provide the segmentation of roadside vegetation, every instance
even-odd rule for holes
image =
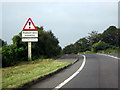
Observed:
[[[39,78],[44,76],[57,70],[66,66],[70,64],[69,62],[58,62],[53,60],[47,59],[43,59],[41,60],[32,61],[28,62],[24,62],[24,65],[22,62],[20,65],[16,66],[3,68],[2,71],[3,76],[2,79],[2,87],[5,88],[16,88],[20,87],[26,83],[31,82]]]
[[[57,38],[56,38],[52,32],[53,31],[45,31],[43,27],[37,27],[38,33],[38,42],[36,42],[32,43],[32,61],[28,61],[27,57],[28,55],[28,43],[24,42],[22,42],[22,35],[21,31],[18,35],[13,36],[12,40],[13,42],[13,44],[9,45],[7,45],[7,42],[6,42],[1,39],[0,40],[0,58],[2,53],[2,66],[1,71],[2,69],[2,88],[7,88],[5,89],[12,88],[18,88],[22,86],[27,83],[31,82],[38,79],[39,78],[44,77],[44,76],[56,71],[57,70],[69,65],[71,63],[69,62],[58,62],[53,59],[55,59],[61,56],[62,50],[60,46],[59,47],[59,42]]]
[[[32,43],[32,60],[40,59],[55,58],[59,56],[60,56],[62,48],[61,50],[61,47],[59,46],[59,42],[58,40],[54,35],[52,32],[53,31],[45,31],[43,27],[37,27],[38,33],[38,42],[36,42]],[[14,44],[8,45],[2,40],[1,39],[2,45],[2,66],[5,67],[13,66],[19,63],[24,61],[28,61],[27,57],[28,55],[28,43],[26,42],[22,42],[22,34],[21,32],[17,35],[15,35],[12,39],[13,43]]]
[[[45,31],[43,27],[37,27],[38,33],[38,42],[32,43],[32,60],[34,61],[28,61],[27,57],[28,55],[28,43],[22,42],[22,37],[21,32],[17,35],[16,35],[12,38],[13,44],[9,45],[7,45],[7,42],[6,42],[1,39],[0,40],[0,58],[2,58],[2,81],[3,79],[2,84],[3,88],[16,88],[20,87],[26,83],[30,82],[37,79],[66,66],[70,64],[69,62],[57,62],[52,59],[53,58],[55,59],[59,57],[63,54],[76,54],[80,53],[82,54],[89,53],[87,54],[94,53],[120,53],[120,28],[116,28],[115,26],[111,26],[102,33],[98,33],[97,31],[93,31],[86,37],[80,38],[79,40],[72,44],[68,45],[62,50],[60,46],[59,47],[59,42],[58,40],[51,31]],[[2,57],[1,55],[2,53]]]
[[[120,53],[120,28],[116,28],[115,26],[111,26],[105,30],[104,31],[103,33],[98,33],[97,31],[93,31],[87,34],[89,34],[89,35],[85,37],[81,38],[74,43],[66,46],[62,51],[61,47],[59,46],[59,42],[58,40],[51,31],[45,31],[43,27],[37,27],[38,33],[39,33],[38,42],[32,43],[32,60],[40,59],[55,58],[55,59],[59,57],[63,54],[69,54],[76,53],[74,54],[81,53]],[[21,32],[17,35],[13,36],[12,40],[13,42],[13,44],[9,45],[7,45],[7,42],[6,42],[1,39],[0,40],[0,53],[2,53],[2,66],[5,67],[13,66],[19,64],[19,63],[24,61],[28,61],[27,57],[28,49],[27,43],[21,41],[22,37]]]
[[[68,54],[75,53],[75,54],[80,53],[120,53],[120,28],[116,28],[115,26],[110,26],[110,27],[106,29],[103,33],[99,33],[96,31],[92,31],[91,33],[87,33],[90,34],[86,37],[81,38],[73,44],[67,45],[64,49],[63,47],[63,52],[64,54]]]

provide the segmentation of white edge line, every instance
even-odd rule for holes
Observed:
[[[62,87],[71,80],[82,70],[85,65],[86,61],[86,59],[85,55],[81,55],[84,57],[82,64],[78,70],[71,76],[60,84],[53,89],[56,90],[57,90],[61,88]]]
[[[102,55],[110,57],[116,59],[120,59],[120,58],[110,55],[106,54],[103,54],[97,53],[98,55]]]

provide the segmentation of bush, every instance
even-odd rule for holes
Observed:
[[[2,49],[2,65],[3,67],[10,66],[14,65],[15,63],[15,59],[13,58],[14,56],[14,48],[11,46],[3,46]]]
[[[8,45],[10,46],[3,46],[2,49],[2,65],[3,67],[12,66],[16,64],[20,61],[22,60],[26,60],[27,58],[26,52],[25,51],[23,47],[19,48],[17,48],[13,45]]]
[[[108,44],[104,42],[100,41],[101,42],[98,42],[92,45],[91,51],[92,50],[94,52],[100,51],[101,50],[105,50],[111,47],[113,47]]]

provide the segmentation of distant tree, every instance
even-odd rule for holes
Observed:
[[[97,31],[93,31],[89,33],[88,32],[89,36],[85,38],[81,38],[73,44],[68,45],[63,49],[64,53],[73,53],[84,52],[88,50],[88,51],[91,50],[95,52],[97,52],[99,50],[106,50],[108,48],[115,49],[120,48],[120,28],[116,28],[115,26],[110,26],[109,28],[102,33],[98,33]]]
[[[64,49],[63,47],[63,53],[66,54],[72,54],[76,53],[76,49],[74,44],[69,44],[71,45],[67,45]]]
[[[120,46],[118,44],[119,40],[118,42],[119,37],[118,33],[120,32],[120,29],[118,29],[114,26],[110,26],[108,29],[103,32],[102,37],[102,41],[104,41],[104,42],[109,44],[111,45]]]
[[[79,52],[83,52],[87,50],[89,50],[90,47],[89,46],[88,39],[86,38],[82,38],[80,39],[74,44],[76,48],[76,52],[78,53]]]
[[[101,39],[101,34],[98,33],[98,31],[92,31],[91,33],[87,33],[89,34],[88,39],[89,45],[93,45],[95,43],[100,41]]]

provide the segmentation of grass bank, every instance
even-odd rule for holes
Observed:
[[[16,88],[21,86],[26,83],[30,82],[37,79],[38,78],[43,77],[43,76],[55,71],[66,66],[70,64],[69,62],[59,62],[48,59],[44,59],[46,60],[40,60],[32,61],[28,63],[16,66],[4,68],[2,68],[2,76],[3,74],[2,81],[3,79],[2,83],[2,87],[5,88]]]
[[[120,48],[116,49],[110,49],[98,51],[98,53],[113,53],[117,54],[120,53]]]
[[[88,54],[101,53],[106,53],[107,55],[107,53],[120,54],[120,48],[116,49],[112,49],[111,48],[104,50],[100,50],[96,52],[90,51],[80,52],[77,54]]]

